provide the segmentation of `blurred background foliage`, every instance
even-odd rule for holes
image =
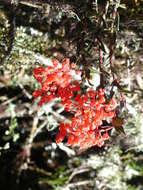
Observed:
[[[51,60],[53,56],[61,60],[66,57],[70,57],[71,61],[76,62],[84,71],[84,82],[87,83],[87,78],[91,83],[99,85],[99,67],[98,69],[99,58],[98,47],[102,47],[104,58],[104,81],[109,91],[112,80],[109,62],[109,45],[111,41],[110,34],[114,1],[98,0],[61,0],[45,1],[27,0],[20,1],[1,0],[0,3],[0,169],[0,189],[19,190],[49,190],[53,189],[60,190],[90,190],[94,189],[101,190],[143,190],[143,83],[143,0],[127,0],[115,1],[118,5],[118,13],[115,20],[114,31],[116,44],[114,52],[115,60],[114,71],[117,75],[126,99],[127,110],[120,114],[124,119],[124,128],[126,135],[120,134],[119,136],[116,130],[112,131],[112,137],[108,143],[102,148],[93,147],[89,150],[83,151],[66,146],[66,142],[57,146],[55,142],[55,137],[58,131],[58,126],[60,121],[67,119],[62,107],[59,102],[54,101],[47,104],[40,108],[38,106],[38,100],[33,100],[32,95],[33,90],[38,86],[32,75],[32,69],[40,65],[47,65]],[[107,14],[104,13],[108,10]]]

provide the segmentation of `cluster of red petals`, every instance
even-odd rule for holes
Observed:
[[[83,93],[80,86],[80,81],[76,82],[72,74],[74,72],[75,75],[80,73],[76,68],[75,64],[70,64],[69,59],[65,59],[61,64],[56,60],[53,60],[53,66],[34,68],[34,76],[37,81],[41,84],[41,89],[35,90],[33,94],[34,97],[41,97],[40,104],[41,105],[55,98],[60,98],[62,104],[67,112],[71,112],[75,115],[71,119],[71,123],[69,124],[65,123],[61,123],[59,129],[59,133],[56,138],[56,142],[59,143],[63,141],[67,136],[67,144],[70,145],[79,146],[82,150],[96,145],[100,147],[104,145],[104,141],[109,139],[109,135],[108,132],[112,127],[104,125],[105,121],[109,122],[112,118],[116,117],[115,111],[117,104],[115,99],[111,99],[108,103],[105,98],[104,89],[100,89],[97,91],[92,90],[94,89],[90,89],[85,93]]]
[[[40,67],[33,69],[34,77],[41,85],[41,89],[36,90],[32,93],[35,98],[40,96],[41,97],[40,104],[41,105],[55,98],[61,98],[64,103],[66,101],[73,96],[73,91],[77,90],[76,86],[71,84],[74,80],[71,75],[73,72],[74,71],[76,75],[80,73],[79,71],[75,69],[75,65],[74,63],[70,64],[69,59],[65,59],[61,65],[57,60],[53,59],[53,66],[44,67]]]

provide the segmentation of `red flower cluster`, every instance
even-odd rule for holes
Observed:
[[[73,91],[77,90],[76,86],[75,85],[71,85],[74,81],[75,80],[72,76],[73,74],[77,75],[81,73],[79,71],[75,69],[75,64],[73,63],[70,65],[69,59],[65,59],[61,64],[56,60],[54,58],[53,62],[53,66],[43,67],[39,67],[34,69],[34,77],[41,85],[41,89],[35,90],[33,94],[34,97],[38,97],[41,96],[40,105],[42,105],[47,102],[53,99],[54,98],[60,97],[64,102],[72,96],[73,92]]]
[[[54,98],[60,98],[61,102],[64,107],[66,111],[74,113],[74,117],[71,118],[71,123],[69,124],[65,123],[61,123],[59,129],[59,133],[56,138],[56,142],[59,143],[63,141],[67,136],[67,144],[70,145],[78,146],[83,149],[96,145],[100,147],[104,145],[104,141],[109,139],[108,131],[113,127],[111,126],[103,126],[104,121],[108,121],[107,122],[116,116],[115,111],[116,105],[116,100],[112,99],[107,103],[105,98],[104,89],[99,89],[96,93],[93,89],[89,89],[84,95],[80,87],[80,81],[76,82],[74,75],[80,75],[80,72],[76,68],[75,64],[70,64],[69,59],[67,59],[60,64],[57,60],[53,60],[53,65],[46,68],[42,67],[36,68],[34,70],[34,76],[37,81],[41,83],[41,89],[35,90],[33,94],[34,98],[35,97],[41,96],[40,105],[53,99]]]

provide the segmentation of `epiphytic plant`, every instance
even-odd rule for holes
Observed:
[[[79,71],[74,63],[70,63],[69,59],[65,59],[61,64],[57,60],[53,60],[53,66],[43,67],[39,67],[34,69],[34,76],[37,81],[41,84],[41,89],[36,90],[32,93],[34,97],[41,97],[40,106],[47,102],[48,102],[56,98],[60,99],[62,104],[66,112],[72,112],[71,123],[61,123],[59,129],[59,133],[56,138],[56,142],[59,143],[66,137],[68,138],[67,143],[69,145],[79,146],[81,148],[88,148],[92,146],[96,145],[100,147],[104,145],[104,141],[109,139],[108,131],[114,127],[110,124],[112,119],[116,117],[116,112],[117,102],[115,98],[109,99],[111,100],[106,100],[104,89],[100,88],[99,90],[95,91],[94,89],[90,88],[83,92],[80,87],[82,83],[81,78],[81,71]],[[103,124],[107,122],[107,125]]]

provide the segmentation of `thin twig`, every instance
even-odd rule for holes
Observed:
[[[60,143],[59,142],[58,147],[66,153],[69,157],[74,156],[75,156],[75,151],[66,146],[62,143]]]
[[[100,76],[100,86],[103,87],[104,87],[103,74],[103,51],[101,47],[100,46],[99,44],[99,62]],[[105,8],[105,14],[104,12],[103,16],[104,21],[106,18],[109,6],[109,1],[107,1]],[[101,23],[102,23],[100,19],[100,25],[101,27]]]
[[[108,12],[109,6],[110,4],[108,0],[105,7],[105,12],[103,16],[103,17],[105,20]]]
[[[72,173],[69,178],[67,182],[67,185],[74,177],[75,176],[81,173],[87,172],[91,169],[89,168],[76,168]]]
[[[34,139],[37,135],[38,134],[40,133],[43,128],[44,128],[47,123],[47,120],[45,120],[38,128],[37,125],[38,127],[39,118],[40,117],[36,116],[33,121],[33,124],[31,132],[27,141],[27,144],[32,144]]]
[[[93,185],[94,181],[92,180],[84,180],[86,181],[82,181],[71,183],[64,187],[67,188],[74,188],[79,186],[92,185]]]
[[[103,89],[104,84],[103,83],[103,52],[101,48],[99,46],[99,62],[100,76],[100,85]]]
[[[35,8],[42,9],[42,5],[39,5],[35,3],[31,2],[24,1],[20,1],[20,4],[24,5]]]
[[[119,6],[119,0],[116,0],[113,10],[112,18],[111,29],[111,36],[110,51],[110,65],[111,71],[113,78],[113,85],[116,85],[119,90],[122,101],[122,103],[126,109],[125,100],[125,99],[121,91],[121,87],[119,83],[116,75],[113,69],[114,69],[114,54],[115,42],[116,38],[115,40],[116,31],[114,31],[115,20],[117,15],[117,10]],[[122,105],[121,106],[122,108]]]
[[[60,114],[55,111],[51,110],[50,112],[60,121],[64,121],[66,123],[70,123],[70,119],[66,118]]]
[[[28,166],[28,168],[29,170],[37,172],[37,173],[42,174],[46,176],[51,176],[53,174],[42,169],[37,167],[36,165],[36,167],[30,166]]]
[[[113,58],[114,54],[115,40],[114,38],[115,36],[114,26],[117,13],[117,9],[118,7],[117,2],[116,2],[113,9],[112,19],[111,28],[111,36],[110,51],[110,65],[113,78],[114,81],[116,78],[116,76],[113,70],[114,66],[114,62]]]
[[[98,0],[95,0],[96,10],[97,14],[98,12]]]
[[[32,95],[30,94],[29,93],[21,83],[20,82],[19,86],[22,90],[25,95],[28,99],[32,99]]]
[[[2,106],[9,104],[16,100],[20,97],[22,96],[22,94],[18,94],[18,95],[11,98],[7,100],[0,104]]]

